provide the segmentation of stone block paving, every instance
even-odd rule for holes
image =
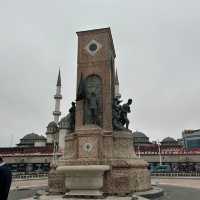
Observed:
[[[183,187],[192,188],[200,189],[200,178],[184,178],[186,177],[182,178],[181,177],[179,178],[153,178],[151,182],[152,182],[153,185],[158,185],[156,184],[162,185],[179,186]],[[200,200],[200,198],[198,199]]]
[[[11,190],[20,189],[25,189],[37,187],[47,187],[48,183],[47,177],[46,179],[38,179],[34,180],[36,179],[30,180],[15,180],[13,181],[11,186]]]
[[[200,179],[161,179],[155,178],[157,179],[152,179],[152,183],[164,189],[164,196],[156,199],[157,200],[200,200]],[[12,187],[12,191],[10,193],[8,200],[21,200],[26,198],[30,198],[39,190],[45,189],[47,185],[47,180],[32,180],[30,181],[21,181],[21,183],[13,183]],[[108,200],[116,200],[116,198],[110,197],[109,196]],[[128,200],[129,197],[123,197],[123,198],[119,200]],[[73,199],[69,199],[68,197],[68,200],[75,200]]]
[[[180,177],[175,179],[173,178],[165,179],[167,178],[158,178],[152,179],[152,184],[156,184],[159,187],[164,189],[164,195],[156,200],[200,200],[200,179],[196,178],[190,179],[192,178],[182,178]]]
[[[154,200],[200,200],[200,189],[189,188],[188,186],[188,188],[184,187],[170,186],[162,185],[162,187],[165,191],[163,196],[157,199]]]
[[[55,196],[57,195],[49,197],[48,196],[42,197],[41,196],[39,200],[65,200],[63,199],[72,200],[91,200],[88,198],[63,198],[59,196]],[[148,200],[148,199],[141,197],[136,197],[136,195],[133,199],[133,197],[123,197],[109,196],[111,197],[106,197],[105,200]],[[20,199],[23,200],[35,200],[32,198],[28,198],[26,199]],[[94,200],[94,198],[91,199]]]

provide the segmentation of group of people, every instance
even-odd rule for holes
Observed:
[[[0,200],[7,200],[11,184],[12,179],[12,175],[6,163],[4,162],[2,157],[0,157]]]
[[[130,107],[130,106],[132,103],[132,99],[128,99],[128,102],[122,105],[119,104],[122,102],[119,98],[116,97],[114,100],[113,105],[113,128],[116,130],[122,130],[126,128],[127,130],[129,127],[129,120],[127,115],[131,112]]]

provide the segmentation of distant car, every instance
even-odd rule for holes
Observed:
[[[159,172],[157,173],[167,172],[171,172],[170,166],[168,165],[160,165],[156,166],[153,170],[153,172]]]

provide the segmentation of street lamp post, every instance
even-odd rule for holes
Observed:
[[[158,139],[157,145],[158,143],[159,156],[159,161],[161,166],[162,164],[162,159],[161,152],[161,148],[160,147],[161,145]]]
[[[141,157],[140,152],[140,145],[137,146],[138,150],[138,157],[140,158]]]

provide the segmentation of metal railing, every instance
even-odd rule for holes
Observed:
[[[36,179],[47,178],[48,177],[48,173],[40,173],[36,174],[15,174],[13,175],[13,179],[18,180],[25,180]]]
[[[200,177],[200,172],[158,172],[160,173],[156,172],[152,172],[151,175],[152,176],[161,176],[176,177]]]

